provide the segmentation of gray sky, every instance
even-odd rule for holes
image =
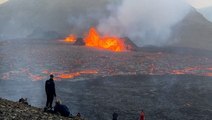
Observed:
[[[194,7],[199,9],[207,7],[212,6],[212,0],[187,0],[188,3]],[[9,1],[10,0],[0,0],[0,4],[2,4]]]
[[[206,8],[207,7],[211,7],[212,5],[212,0],[187,0],[188,3],[194,7],[198,9]]]
[[[205,18],[212,22],[212,0],[187,0],[189,4],[196,8],[200,13],[204,15]]]

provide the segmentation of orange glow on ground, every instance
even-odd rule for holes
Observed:
[[[212,71],[212,68],[208,68],[206,69]]]
[[[76,41],[76,36],[72,34],[70,35],[64,39],[64,42],[72,43]]]
[[[173,74],[180,75],[187,74],[182,70],[174,70],[170,73]]]
[[[60,74],[56,77],[58,78],[63,79],[69,79],[77,77],[82,75],[83,74],[95,74],[99,73],[95,70],[85,70],[81,71],[72,73],[66,73]]]
[[[70,79],[81,76],[82,75],[96,74],[99,72],[96,70],[84,70],[76,72],[71,72],[71,73],[66,71],[65,73],[65,71],[61,72],[49,72],[48,70],[44,70],[43,72],[42,70],[42,73],[47,75],[51,74],[55,75],[55,80]]]
[[[208,77],[212,76],[212,73],[210,72],[205,72],[207,71],[211,71],[212,70],[209,66],[209,68],[205,67],[207,68],[203,67],[185,67],[187,68],[177,70],[173,70],[169,73],[172,74],[180,75],[187,74],[199,75],[204,76],[210,76]],[[201,73],[202,72],[199,73],[196,71],[204,71]]]
[[[46,78],[44,77],[39,75],[35,75],[31,73],[27,73],[29,74],[29,78],[30,78],[35,81],[42,80]]]
[[[212,77],[212,72],[210,73],[205,73],[204,76],[207,76]]]

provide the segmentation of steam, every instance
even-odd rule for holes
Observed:
[[[109,0],[92,0],[88,2],[87,0],[10,0],[5,3],[0,5],[0,39],[11,39],[34,38],[54,38],[56,37],[61,38],[71,33],[82,35],[92,26],[96,26],[100,18],[104,17],[109,14],[106,9]]]
[[[10,0],[5,3],[0,5],[0,39],[11,39],[34,38],[51,38],[49,39],[58,38],[62,38],[66,36],[71,33],[75,34],[79,36],[83,36],[87,32],[90,27],[97,27],[99,31],[103,34],[114,35],[124,37],[129,37],[135,43],[139,46],[148,45],[162,45],[174,42],[168,38],[172,35],[172,27],[176,24],[182,20],[189,10],[189,6],[185,2],[184,0],[115,0],[89,0],[89,2],[86,0],[38,0],[33,1],[29,0]]]
[[[111,13],[113,13],[109,17],[101,20],[99,25],[98,26],[98,30],[99,30],[103,33],[109,35],[113,35],[126,36],[130,38],[135,43],[139,46],[148,45],[158,45],[158,46],[171,43],[174,41],[169,40],[170,35],[171,37],[172,31],[172,27],[183,19],[189,11],[189,6],[182,0],[156,0],[158,1],[152,0],[123,0],[121,4],[116,8],[111,9]]]

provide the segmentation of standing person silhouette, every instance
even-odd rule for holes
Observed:
[[[113,116],[112,120],[118,120],[118,115],[115,111],[112,116]]]
[[[56,98],[55,85],[53,78],[54,78],[54,77],[51,73],[50,78],[49,80],[46,80],[45,84],[45,88],[47,99],[46,104],[46,108],[51,110],[52,108],[52,103],[55,96]]]
[[[145,114],[143,110],[142,110],[140,114],[140,116],[139,120],[145,120]]]

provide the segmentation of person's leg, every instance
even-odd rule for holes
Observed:
[[[48,108],[49,106],[50,101],[50,97],[51,96],[47,95],[46,107]]]
[[[52,108],[52,105],[54,97],[52,94],[49,99],[50,108]]]

